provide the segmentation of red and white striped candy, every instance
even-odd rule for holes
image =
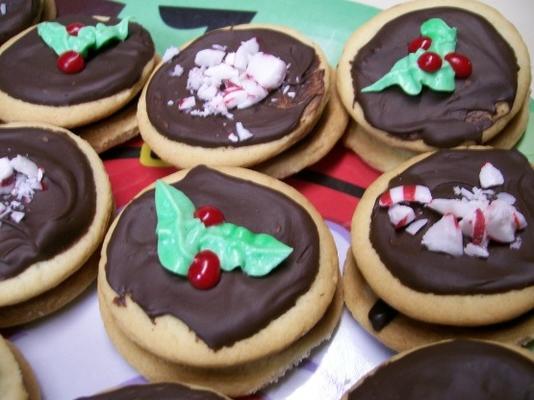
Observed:
[[[393,205],[404,202],[410,203],[411,202],[426,204],[433,200],[428,187],[421,185],[402,185],[390,189],[382,194],[379,199],[379,205],[382,207],[390,207]]]
[[[396,204],[389,208],[388,213],[389,219],[393,226],[397,229],[404,227],[412,222],[415,218],[415,214],[414,210],[410,207],[398,204]]]

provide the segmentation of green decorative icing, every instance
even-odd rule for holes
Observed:
[[[451,66],[444,58],[447,54],[455,51],[456,45],[456,28],[450,28],[441,18],[433,18],[424,22],[421,26],[420,31],[423,36],[431,37],[432,42],[430,48],[426,50],[422,49],[417,50],[415,53],[411,53],[396,62],[390,71],[377,81],[370,85],[362,89],[362,92],[374,92],[381,91],[392,85],[399,85],[405,93],[412,96],[417,95],[421,92],[424,85],[435,91],[448,92],[454,91],[455,87],[455,73]],[[442,59],[442,65],[440,69],[434,72],[427,72],[419,68],[417,61],[420,55],[427,51],[434,52],[440,55]]]
[[[292,253],[293,249],[270,235],[262,233],[254,233],[246,228],[229,223],[223,223],[218,225],[207,227],[198,219],[194,217],[195,207],[189,198],[181,191],[161,181],[156,182],[155,198],[157,221],[156,233],[158,238],[157,250],[160,262],[168,270],[179,275],[186,276],[189,267],[195,255],[201,250],[210,250],[217,254],[223,270],[230,271],[239,267],[247,274],[254,277],[263,276],[269,273]]]
[[[39,35],[47,45],[53,49],[56,54],[60,55],[67,51],[73,50],[79,53],[85,58],[91,49],[99,49],[106,45],[111,41],[118,40],[122,41],[126,39],[128,35],[128,29],[129,19],[125,18],[115,25],[109,26],[98,22],[95,26],[85,26],[81,28],[76,36],[70,35],[67,31],[66,27],[56,22],[43,22],[38,25],[37,30]]]

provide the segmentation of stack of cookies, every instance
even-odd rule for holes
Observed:
[[[209,32],[181,49],[170,49],[151,77],[141,96],[138,111],[138,122],[142,137],[161,158],[171,164],[181,168],[199,165],[253,166],[262,163],[257,169],[279,178],[292,174],[320,159],[332,148],[344,130],[347,119],[332,86],[331,72],[322,50],[297,32],[281,26],[241,25]]]
[[[344,142],[369,164],[380,171],[390,170],[411,157],[426,151],[475,144],[483,144],[506,149],[513,148],[525,131],[528,117],[528,97],[531,78],[528,51],[516,28],[494,9],[476,1],[439,0],[435,1],[414,1],[394,7],[380,13],[356,31],[347,42],[338,67],[337,85],[343,104],[354,120]]]
[[[253,171],[230,167],[214,169],[202,166],[176,173],[142,192],[122,211],[109,230],[103,246],[98,282],[98,293],[102,317],[110,338],[127,361],[152,382],[171,381],[209,387],[232,397],[249,394],[274,381],[309,354],[311,350],[330,336],[341,315],[342,295],[338,285],[338,265],[335,244],[323,220],[306,199],[292,188],[268,176]]]
[[[22,121],[43,122],[66,128],[75,128],[78,133],[89,141],[99,153],[137,134],[135,119],[135,105],[130,103],[141,90],[155,64],[154,46],[149,33],[137,23],[109,18],[104,20],[86,16],[70,15],[51,22],[44,22],[27,29],[11,39],[0,48],[0,119],[7,122]]]
[[[516,344],[531,341],[534,330],[534,250],[531,245],[534,240],[534,172],[526,157],[514,150],[500,150],[480,147],[467,150],[444,150],[416,157],[380,177],[366,191],[355,213],[352,223],[352,250],[347,257],[344,279],[345,301],[356,320],[367,330],[388,346],[400,351],[451,337],[472,337]]]
[[[40,400],[39,386],[29,365],[15,346],[10,343],[0,336],[0,392],[3,399],[18,400]]]

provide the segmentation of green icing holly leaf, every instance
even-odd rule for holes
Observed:
[[[76,36],[69,34],[65,26],[55,22],[43,22],[38,25],[37,32],[44,42],[58,55],[60,55],[67,51],[71,50],[75,51],[85,57],[87,56],[89,50],[93,48],[97,50],[108,44],[110,41],[117,40],[123,41],[127,38],[129,19],[125,18],[115,25],[109,26],[98,22],[95,26],[85,26],[81,28]]]
[[[161,263],[167,270],[186,277],[189,266],[198,252],[204,250],[211,250],[218,256],[222,270],[229,271],[239,267],[248,275],[258,277],[269,273],[291,254],[293,249],[270,235],[262,233],[254,233],[244,227],[229,223],[223,223],[218,225],[207,227],[198,219],[194,217],[195,206],[185,194],[177,189],[161,181],[156,181],[155,197],[157,222],[156,232],[158,239],[157,251]]]
[[[420,31],[423,36],[428,36],[432,41],[431,45],[428,50],[420,49],[414,53],[410,53],[396,62],[390,71],[376,82],[362,89],[362,92],[374,92],[381,91],[392,85],[399,85],[406,94],[411,95],[417,95],[421,92],[424,85],[435,91],[450,92],[454,91],[455,87],[455,73],[451,66],[444,58],[447,54],[455,51],[456,43],[456,28],[451,28],[441,19],[435,17],[424,22],[421,26]],[[442,59],[442,66],[438,71],[432,72],[427,72],[419,68],[417,61],[420,55],[427,51],[438,53]]]

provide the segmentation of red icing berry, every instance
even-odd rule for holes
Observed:
[[[73,36],[77,36],[80,29],[84,27],[85,26],[83,23],[79,22],[75,22],[68,24],[66,27],[67,32],[71,35]]]
[[[430,52],[425,52],[419,57],[417,61],[419,66],[423,71],[430,72],[434,72],[440,69],[442,64],[442,60],[438,53]]]
[[[84,69],[85,65],[85,61],[81,55],[75,51],[69,50],[60,55],[57,61],[57,67],[63,72],[68,74],[72,74],[77,73]]]
[[[431,38],[430,38],[426,36],[419,36],[411,41],[408,45],[408,49],[409,53],[413,53],[417,51],[418,49],[422,48],[426,51],[430,46],[432,42]]]
[[[219,224],[224,222],[224,216],[222,212],[217,208],[212,206],[206,205],[208,206],[202,206],[196,209],[194,216],[202,221],[206,227]]]
[[[192,286],[201,290],[206,290],[212,288],[219,282],[221,274],[219,259],[216,254],[209,250],[202,250],[194,258],[188,270],[188,279]]]
[[[471,62],[469,58],[459,53],[451,52],[446,55],[445,58],[449,63],[453,69],[456,77],[460,79],[464,79],[470,76],[472,72],[472,66]]]

